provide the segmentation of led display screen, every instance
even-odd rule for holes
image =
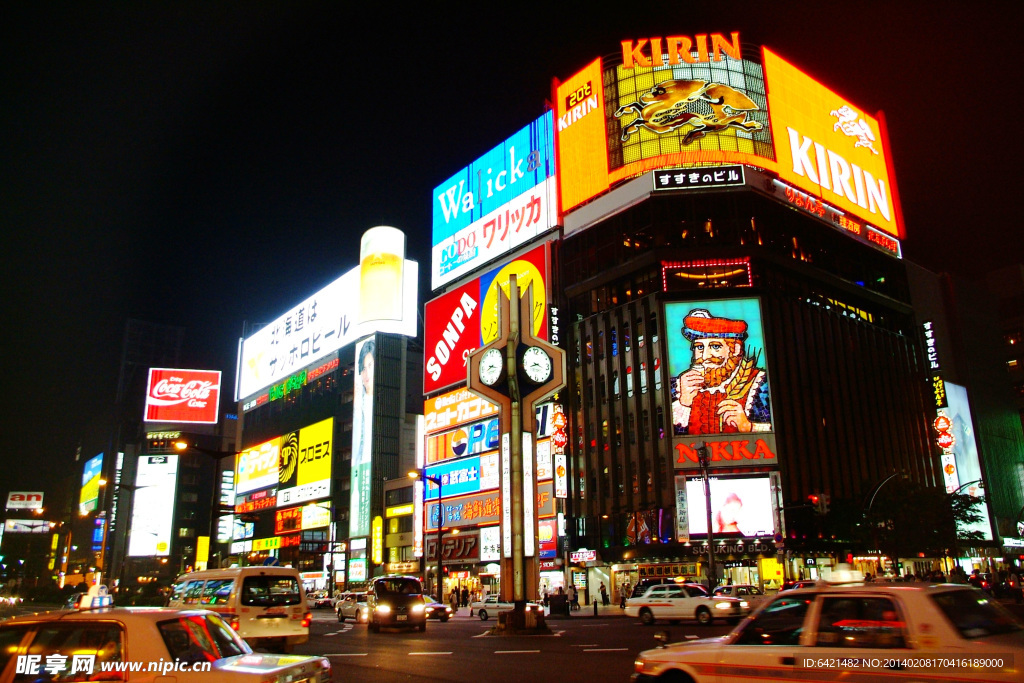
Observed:
[[[350,509],[350,536],[367,536],[370,532],[370,515],[372,475],[373,401],[373,392],[376,375],[375,370],[376,343],[373,337],[359,342],[356,347],[356,372],[353,409]]]
[[[775,534],[771,498],[770,480],[768,476],[749,477],[712,477],[710,483],[712,530],[714,536],[731,536],[753,537]],[[704,494],[704,481],[699,478],[691,478],[686,481],[686,498],[688,506],[689,532],[691,536],[707,536],[707,525],[706,498]]]
[[[165,557],[169,555],[173,523],[179,455],[144,455],[139,457],[133,500],[131,528],[128,552],[130,556],[154,556]]]
[[[953,445],[946,449],[952,457],[952,462],[944,461],[944,472],[947,476],[947,482],[951,479],[956,482],[956,487],[947,484],[947,491],[951,493],[959,489],[959,492],[978,497],[985,496],[985,487],[981,471],[978,448],[966,388],[946,381],[947,407],[937,411],[938,415],[946,417],[950,423],[948,431],[953,437]],[[981,532],[983,540],[992,540],[992,528],[986,503],[982,503],[973,509],[983,517],[980,521],[961,530]],[[953,470],[950,478],[948,470]]]
[[[557,222],[553,121],[552,112],[547,112],[434,189],[431,287],[436,289],[508,253],[555,226]]]

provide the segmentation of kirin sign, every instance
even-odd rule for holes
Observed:
[[[221,371],[150,368],[145,408],[145,422],[164,422],[214,424],[218,422],[219,397],[221,378]]]

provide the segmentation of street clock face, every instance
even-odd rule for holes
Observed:
[[[479,364],[479,377],[482,383],[488,386],[494,385],[499,379],[502,373],[503,365],[503,358],[501,349],[493,348],[486,351],[481,357]]]
[[[551,359],[545,350],[539,347],[529,347],[523,354],[522,362],[524,370],[529,380],[537,384],[541,384],[548,380],[551,374],[552,367],[552,363]]]

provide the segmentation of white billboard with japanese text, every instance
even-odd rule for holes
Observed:
[[[169,555],[176,493],[178,455],[143,455],[139,457],[132,512],[128,556],[150,556],[165,557]]]
[[[404,260],[402,269],[389,269],[385,275],[400,274],[401,300],[386,307],[379,306],[382,294],[377,286],[367,288],[368,292],[362,292],[362,283],[380,283],[383,277],[379,271],[392,264],[381,259],[372,259],[372,255],[364,259],[364,267],[357,266],[249,337],[240,341],[235,396],[236,401],[246,398],[359,339],[378,331],[415,337],[417,333],[418,264],[414,261]],[[376,304],[363,306],[362,298],[372,299]],[[380,313],[381,319],[369,318],[374,310]],[[372,272],[363,272],[372,267]]]

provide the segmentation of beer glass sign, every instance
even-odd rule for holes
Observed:
[[[379,226],[366,231],[361,239],[360,260],[360,323],[373,320],[402,320],[403,281],[403,266],[405,253],[405,236],[403,232],[393,227]]]

